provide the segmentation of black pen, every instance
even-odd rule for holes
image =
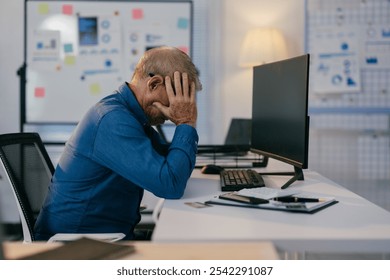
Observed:
[[[285,202],[319,202],[324,201],[323,199],[315,198],[304,198],[289,196],[287,197],[279,197],[273,198],[274,201]]]

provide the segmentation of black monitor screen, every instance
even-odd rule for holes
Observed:
[[[308,168],[308,132],[309,128],[308,111],[308,90],[309,54],[254,67],[253,74],[252,126],[251,149],[253,152],[274,158],[293,165],[299,168]]]

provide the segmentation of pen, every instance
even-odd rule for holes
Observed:
[[[287,202],[319,202],[323,201],[323,199],[315,198],[306,198],[294,197],[290,196],[288,197],[279,197],[273,198],[274,201]]]

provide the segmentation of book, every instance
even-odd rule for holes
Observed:
[[[65,242],[62,246],[46,251],[27,256],[20,260],[113,260],[130,254],[135,251],[135,247],[131,245],[127,245],[97,240],[85,237],[83,237],[74,241]]]
[[[218,205],[229,206],[250,208],[268,210],[288,211],[289,212],[306,213],[311,214],[323,209],[339,202],[333,197],[321,197],[318,202],[287,202],[279,201],[271,199],[267,203],[255,204],[229,200],[223,199],[218,196],[216,196],[211,199],[205,202],[205,204],[214,205]],[[298,198],[307,198],[311,199],[316,198],[316,196],[300,193]],[[296,196],[291,196],[291,198],[298,197]],[[222,196],[227,194],[223,194]]]

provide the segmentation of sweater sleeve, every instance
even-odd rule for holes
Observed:
[[[194,168],[197,149],[198,135],[196,131],[192,126],[186,125],[180,125],[176,127],[174,136],[166,154],[160,153],[153,144],[151,137],[145,133],[144,127],[133,118],[118,117],[113,114],[107,114],[101,122],[97,130],[92,157],[98,162],[135,184],[159,197],[166,198],[180,198],[183,194],[188,180]]]

